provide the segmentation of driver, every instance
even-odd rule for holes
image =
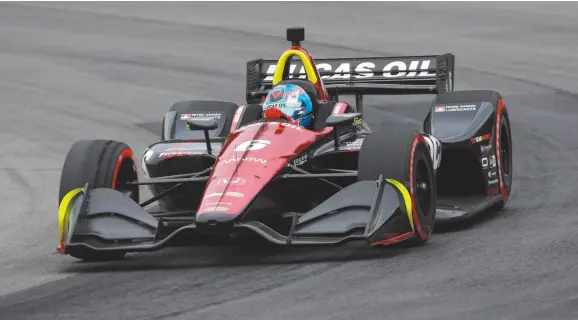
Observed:
[[[297,85],[293,84],[285,84],[276,86],[270,90],[262,106],[264,112],[271,108],[277,109],[293,120],[299,125],[306,128],[312,124],[313,116],[313,108],[311,99],[304,89]]]

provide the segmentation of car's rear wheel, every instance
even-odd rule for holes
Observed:
[[[67,193],[76,188],[82,188],[88,182],[91,189],[98,188],[111,188],[124,193],[138,204],[139,198],[139,189],[137,185],[130,186],[122,185],[127,182],[137,180],[136,164],[132,150],[124,143],[108,140],[82,140],[73,144],[66,157],[62,171],[59,190],[59,204]],[[97,261],[122,259],[127,253],[123,252],[97,252],[86,248],[70,248],[69,255],[82,260]]]
[[[404,185],[410,194],[412,209],[412,214],[415,230],[413,238],[408,241],[412,244],[419,245],[426,243],[434,229],[436,209],[436,177],[431,156],[425,139],[423,135],[409,128],[400,127],[395,130],[383,132],[373,132],[365,140],[360,151],[358,175],[358,180],[377,180],[381,174],[386,179],[393,179]]]
[[[491,103],[495,109],[494,128],[495,128],[493,145],[496,158],[499,168],[500,193],[502,198],[493,208],[500,210],[504,209],[507,205],[509,201],[512,188],[513,179],[513,162],[512,135],[509,117],[503,98],[498,92],[490,90],[469,90],[465,91],[460,91],[448,92],[438,95],[433,99],[431,109],[438,105],[453,104],[466,104],[484,102]],[[424,129],[427,133],[431,133],[431,117],[433,110],[428,114],[424,123]],[[487,189],[487,184],[482,187]]]
[[[510,197],[513,179],[513,164],[512,141],[510,125],[507,116],[502,112],[498,112],[496,141],[495,142],[495,150],[499,167],[499,171],[501,183],[501,189],[502,199],[496,206],[498,210],[504,209],[508,204]]]

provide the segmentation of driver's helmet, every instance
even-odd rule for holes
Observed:
[[[313,108],[311,99],[304,89],[297,85],[293,84],[285,84],[276,86],[270,90],[263,104],[263,112],[272,107],[279,110],[296,121],[301,127],[307,127],[312,123],[313,117]]]

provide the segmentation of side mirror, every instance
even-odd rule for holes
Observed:
[[[208,153],[212,155],[212,151],[211,144],[209,137],[209,130],[215,130],[218,126],[218,122],[212,118],[198,119],[199,118],[192,119],[190,118],[186,120],[187,128],[189,130],[196,131],[203,130],[204,132],[205,140]]]
[[[344,113],[346,114],[330,115],[326,120],[326,125],[330,127],[342,127],[357,126],[363,124],[362,113]]]
[[[194,118],[190,118],[186,120],[187,128],[189,130],[195,131],[202,130],[213,130],[217,128],[218,126],[218,122],[211,118],[203,119]]]
[[[346,113],[342,114],[332,115],[327,118],[325,122],[327,126],[335,128],[334,133],[334,146],[336,150],[339,150],[339,134],[337,128],[340,127],[352,127],[364,124],[362,117],[362,113]]]

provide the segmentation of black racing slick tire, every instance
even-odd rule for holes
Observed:
[[[424,135],[412,129],[401,126],[393,130],[388,130],[384,132],[372,132],[364,141],[359,155],[358,170],[358,180],[378,180],[380,175],[385,179],[392,179],[396,180],[405,186],[410,194],[412,209],[412,215],[415,228],[414,236],[405,242],[411,245],[421,245],[427,242],[434,228],[436,211],[436,175],[432,159]]]
[[[127,186],[121,186],[126,182],[138,179],[133,152],[126,144],[120,142],[108,140],[82,140],[73,144],[66,157],[61,175],[58,199],[60,203],[66,194],[73,189],[82,188],[88,182],[90,189],[101,188],[111,188],[122,192],[138,203],[139,199],[139,185]],[[71,248],[69,254],[78,259],[90,261],[101,261],[122,259],[127,253],[123,252],[98,252],[83,248]]]
[[[497,111],[497,119],[495,149],[499,170],[501,185],[502,200],[496,205],[496,209],[501,210],[505,209],[510,199],[513,179],[513,157],[512,136],[510,124],[507,113],[502,110],[503,106],[499,105]]]

